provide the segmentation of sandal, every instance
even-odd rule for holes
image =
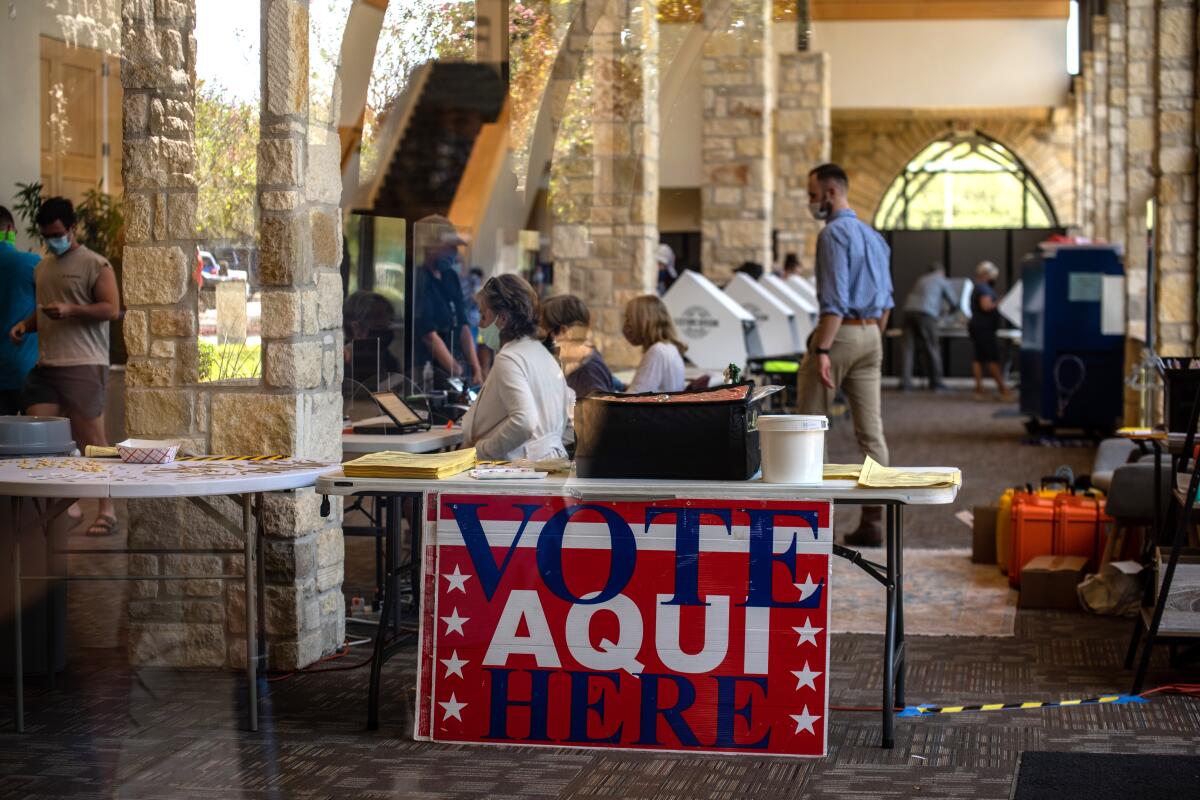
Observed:
[[[100,514],[91,524],[85,532],[86,536],[93,537],[110,536],[118,532],[119,528],[119,522],[117,518],[114,514]]]

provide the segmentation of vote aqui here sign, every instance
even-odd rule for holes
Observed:
[[[429,494],[427,500],[416,738],[436,741],[806,756],[825,755],[828,717],[829,562],[832,545],[832,507],[828,501],[753,501],[686,499],[645,502],[586,501],[560,496]]]

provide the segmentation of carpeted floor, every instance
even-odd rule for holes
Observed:
[[[835,709],[830,717],[829,757],[813,761],[433,745],[411,742],[413,651],[386,665],[382,730],[364,731],[367,669],[300,675],[265,685],[261,733],[244,733],[244,690],[238,674],[127,668],[120,650],[75,648],[70,669],[51,692],[36,678],[28,686],[26,735],[8,733],[11,682],[0,682],[0,798],[375,798],[713,798],[1009,798],[1019,756],[1024,750],[1200,755],[1200,701],[1158,696],[1150,704],[950,715],[898,721],[895,750],[879,749],[879,714]],[[1121,668],[1131,623],[1070,612],[1018,610],[1013,637],[915,637],[910,641],[907,702],[946,705],[1088,697],[1128,689],[1130,674]],[[976,403],[966,397],[886,394],[885,421],[895,464],[962,464],[966,482],[958,507],[909,511],[909,578],[916,548],[969,546],[970,534],[953,511],[987,501],[1005,484],[1034,479],[1064,462],[1086,472],[1089,449],[1022,447],[1020,420],[992,417],[998,405]],[[875,707],[880,699],[882,643],[878,635],[831,635],[830,703],[838,707]],[[122,624],[95,593],[115,591],[108,584],[77,584],[71,588],[71,640],[106,645]],[[352,539],[347,546],[347,584],[367,587],[372,581],[371,543]],[[1160,651],[1149,685],[1196,680],[1195,674],[1170,669]],[[851,457],[849,425],[839,425],[833,434],[833,457]],[[362,663],[367,655],[358,649],[324,668]]]
[[[1017,592],[1010,588],[1006,577],[993,565],[972,564],[968,549],[908,549],[904,561],[905,629],[908,636],[1014,636]],[[832,562],[831,592],[835,599],[831,616],[831,630],[835,633],[882,633],[885,629],[885,608],[881,601],[883,588],[874,578],[844,559],[836,558]],[[878,564],[885,563],[882,549],[861,549],[864,558]]]

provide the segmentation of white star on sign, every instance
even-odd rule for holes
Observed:
[[[807,574],[804,582],[792,584],[800,591],[800,602],[811,596],[821,585],[813,581],[811,574]]]
[[[793,630],[799,635],[799,639],[797,643],[798,647],[806,643],[810,643],[816,646],[817,642],[815,637],[817,633],[821,632],[823,628],[811,626],[811,620],[807,617],[804,626],[800,627],[793,626]]]
[[[450,574],[443,574],[443,577],[449,581],[449,585],[447,589],[447,593],[456,590],[466,593],[465,583],[472,575],[462,573],[458,565],[455,565],[454,572]]]
[[[457,608],[454,608],[450,617],[442,617],[443,622],[447,625],[446,636],[455,631],[464,636],[463,626],[465,622],[469,621],[469,618],[459,616]]]
[[[462,667],[470,662],[458,658],[456,650],[449,659],[441,659],[441,663],[446,666],[446,673],[444,677],[448,678],[452,675],[456,675],[463,679]]]
[[[462,722],[461,711],[468,703],[457,701],[454,692],[450,697],[449,701],[438,701],[444,710],[443,722],[445,722],[452,717]]]
[[[812,671],[809,666],[809,663],[806,661],[802,670],[790,672],[797,678],[798,682],[796,689],[797,691],[806,686],[811,689],[815,689],[815,678],[819,677],[822,673],[818,671]]]
[[[818,715],[813,715],[809,713],[807,706],[803,706],[801,714],[788,715],[794,720],[796,724],[795,734],[799,734],[803,730],[815,735],[814,725],[821,717]]]

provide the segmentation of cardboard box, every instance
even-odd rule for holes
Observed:
[[[1043,608],[1078,609],[1080,605],[1076,587],[1082,582],[1086,572],[1087,558],[1080,556],[1043,556],[1031,558],[1020,571],[1021,580],[1018,606],[1024,608]]]
[[[971,562],[981,564],[997,564],[996,535],[996,526],[999,509],[995,506],[976,506],[973,513],[973,540]]]

